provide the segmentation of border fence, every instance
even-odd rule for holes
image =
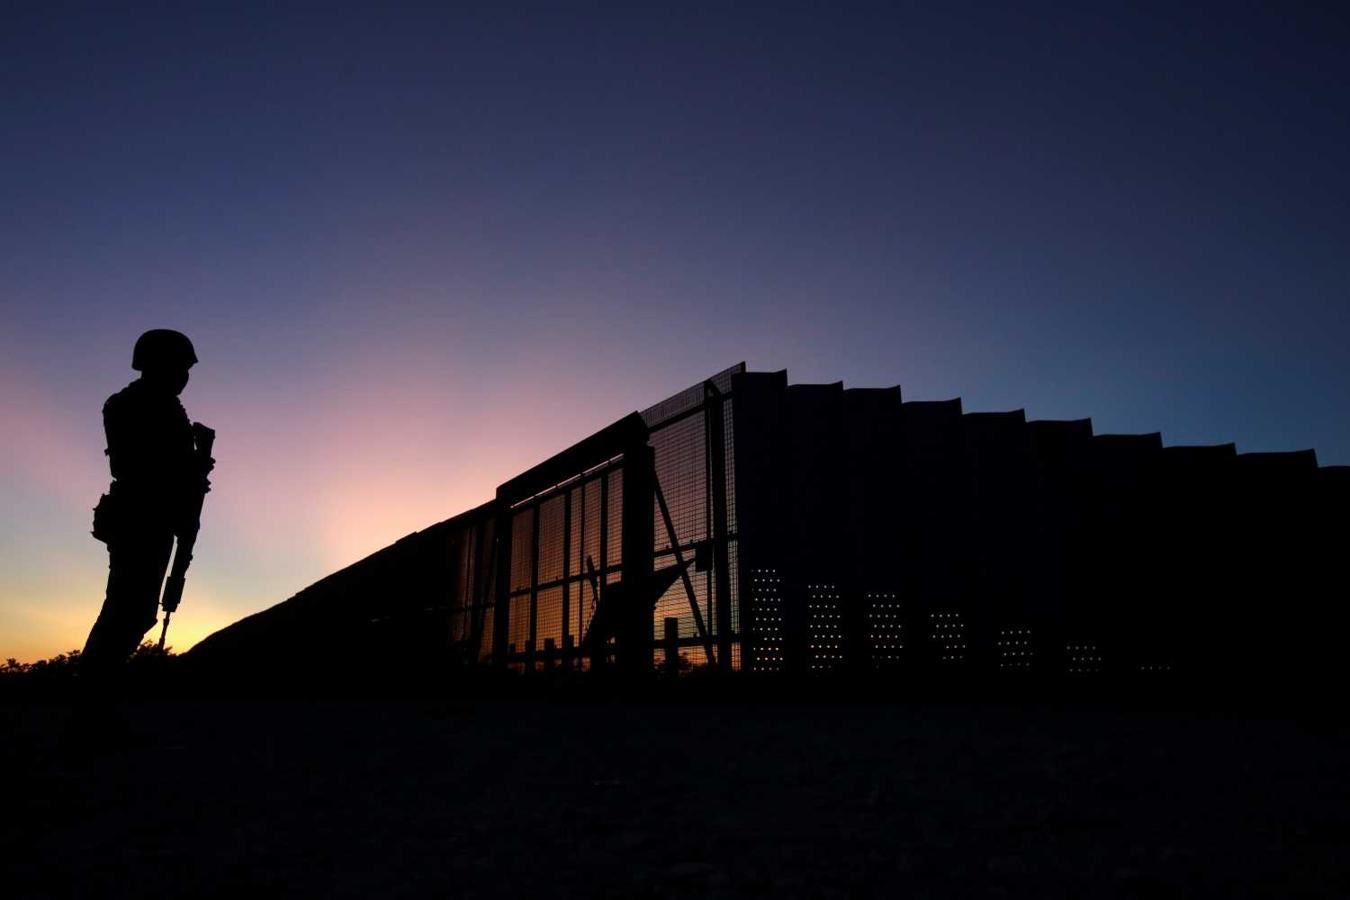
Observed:
[[[419,654],[464,664],[532,671],[608,667],[676,673],[698,668],[804,676],[837,672],[896,679],[1063,680],[1202,681],[1225,690],[1298,682],[1332,683],[1342,674],[1349,467],[1319,467],[1314,452],[1238,453],[1233,444],[1168,448],[1158,435],[1096,435],[1089,420],[1028,422],[1022,412],[966,413],[960,401],[903,401],[899,388],[846,389],[840,384],[788,384],[786,372],[749,372],[742,363],[602,430],[500,486],[491,502],[414,534],[207,639],[192,654],[226,660],[295,652],[300,633],[314,658]]]

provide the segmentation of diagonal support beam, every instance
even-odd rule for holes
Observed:
[[[681,570],[681,577],[699,635],[702,639],[707,658],[710,664],[714,662],[715,658],[712,640],[707,630],[702,614],[699,609],[696,596],[673,524],[671,515],[659,481],[654,480],[655,495],[677,564]]]
[[[587,553],[586,560],[586,572],[592,595],[591,606],[591,618],[587,620],[586,630],[582,637],[582,642],[584,645],[589,638],[591,628],[594,622],[594,615],[598,612],[600,603],[599,586],[599,578],[592,557]]]

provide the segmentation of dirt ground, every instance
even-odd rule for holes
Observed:
[[[58,704],[4,704],[0,884],[8,897],[506,896],[649,897],[1350,897],[1350,794],[1344,733],[1320,733],[1281,721],[1084,708],[938,704],[560,703],[517,701],[480,702],[146,701],[125,707],[127,727],[114,746],[98,748],[72,740],[68,712]]]

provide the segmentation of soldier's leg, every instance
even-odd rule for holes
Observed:
[[[137,535],[110,545],[109,577],[104,604],[87,640],[82,656],[82,671],[89,677],[106,677],[132,654],[147,631],[155,625],[158,600],[172,548],[172,534],[163,532]]]

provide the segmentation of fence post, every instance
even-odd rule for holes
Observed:
[[[664,638],[663,643],[665,655],[664,671],[671,676],[678,675],[679,670],[678,617],[665,617],[664,622]]]

